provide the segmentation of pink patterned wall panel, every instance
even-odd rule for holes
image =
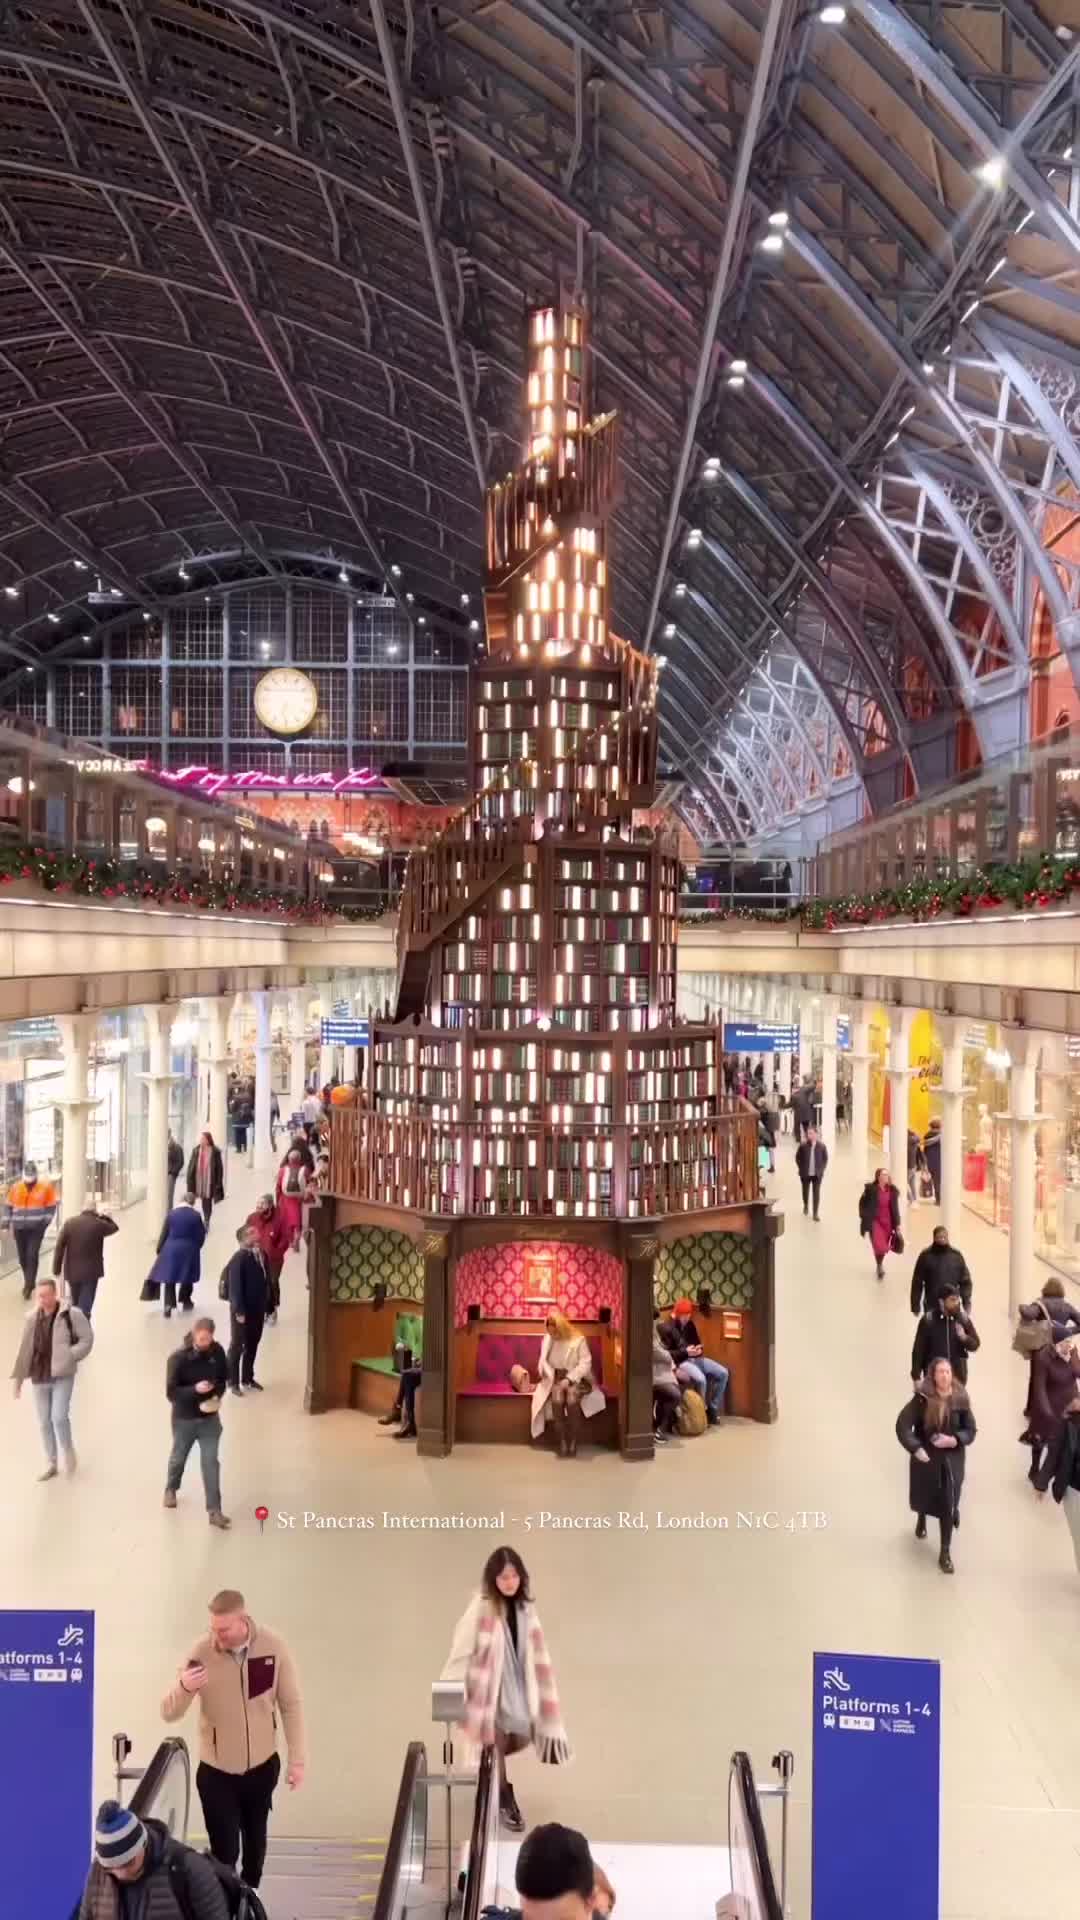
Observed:
[[[484,1319],[544,1319],[547,1307],[524,1296],[535,1289],[526,1279],[526,1256],[553,1256],[556,1274],[554,1300],[572,1321],[597,1322],[601,1307],[610,1307],[613,1327],[621,1326],[623,1271],[621,1261],[603,1249],[571,1246],[557,1242],[528,1242],[474,1249],[464,1254],[457,1264],[455,1290],[455,1326],[465,1325],[468,1305],[479,1304]]]

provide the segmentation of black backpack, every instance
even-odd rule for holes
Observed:
[[[245,1884],[234,1870],[222,1864],[207,1852],[194,1856],[206,1862],[217,1876],[231,1920],[268,1920],[266,1910],[257,1893]],[[171,1886],[184,1920],[196,1920],[188,1875],[188,1862],[195,1850],[175,1845],[170,1851],[168,1867]]]

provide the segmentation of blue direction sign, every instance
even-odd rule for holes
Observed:
[[[356,1047],[368,1047],[370,1043],[370,1022],[368,1018],[345,1017],[328,1017],[321,1020],[320,1043],[324,1046],[342,1045]]]
[[[725,1022],[723,1043],[725,1052],[733,1054],[784,1053],[796,1054],[799,1049],[799,1025],[761,1021]]]
[[[814,1653],[812,1836],[812,1920],[862,1920],[871,1912],[877,1920],[936,1920],[939,1912],[940,1853],[940,1669],[938,1661],[863,1655]]]
[[[39,1920],[71,1920],[90,1864],[92,1837],[94,1670],[94,1613],[47,1611],[0,1611],[0,1858],[3,1862],[3,1911],[12,1915],[34,1915]]]
[[[836,1023],[836,1042],[838,1050],[849,1050],[851,1046],[851,1025],[849,1016],[838,1016]]]

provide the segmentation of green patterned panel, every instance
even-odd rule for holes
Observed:
[[[711,1287],[714,1307],[748,1311],[752,1310],[754,1289],[751,1246],[748,1237],[720,1232],[706,1233],[661,1246],[655,1259],[654,1304],[659,1309],[670,1309],[678,1299],[685,1297],[696,1303],[698,1290],[702,1287]]]
[[[330,1269],[330,1299],[337,1302],[353,1302],[371,1299],[376,1285],[381,1283],[387,1288],[387,1297],[422,1302],[424,1295],[424,1261],[419,1249],[401,1231],[374,1226],[356,1226],[339,1229],[332,1237]]]

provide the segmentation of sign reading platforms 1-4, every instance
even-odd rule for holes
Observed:
[[[799,1049],[799,1025],[762,1021],[747,1020],[725,1023],[723,1044],[725,1052],[730,1054],[797,1053]]]
[[[939,1908],[940,1850],[940,1667],[937,1661],[860,1655],[815,1653],[814,1660],[812,1834],[812,1920],[904,1920],[937,1920]]]
[[[92,1830],[94,1647],[94,1617],[92,1612],[0,1611],[0,1849],[3,1913],[45,1920],[69,1920],[77,1905],[91,1858]]]

